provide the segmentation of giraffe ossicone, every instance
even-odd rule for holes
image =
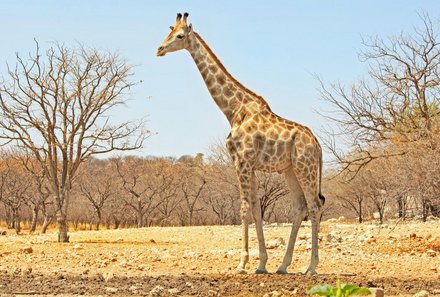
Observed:
[[[268,104],[263,98],[244,86],[230,74],[199,34],[193,31],[192,25],[187,23],[188,13],[183,14],[178,13],[175,25],[170,27],[171,31],[157,51],[157,56],[165,56],[167,53],[185,49],[190,53],[198,68],[214,101],[229,121],[231,129],[226,141],[226,145],[234,163],[236,169],[240,190],[242,230],[242,250],[240,263],[237,268],[238,272],[244,272],[249,259],[249,252],[248,229],[253,217],[255,224],[259,247],[259,255],[260,263],[255,273],[266,273],[267,254],[264,237],[259,199],[256,195],[256,185],[255,171],[278,172],[283,173],[290,191],[293,207],[292,228],[283,262],[278,269],[277,273],[287,273],[287,267],[291,264],[293,251],[298,231],[303,220],[306,216],[311,220],[312,230],[312,246],[311,261],[306,273],[315,275],[318,262],[318,236],[320,219],[324,197],[321,193],[322,159],[322,150],[318,141],[309,128],[281,117],[272,112]]]

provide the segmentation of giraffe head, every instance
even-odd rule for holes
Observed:
[[[171,32],[163,42],[157,51],[157,56],[164,56],[165,54],[187,48],[189,44],[188,39],[192,32],[192,24],[187,25],[187,18],[189,15],[188,13],[184,13],[183,18],[181,13],[177,14],[176,22],[174,26],[170,26]]]

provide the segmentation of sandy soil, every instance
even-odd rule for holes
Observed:
[[[432,295],[440,295],[440,221],[418,222],[394,222],[381,226],[371,223],[359,225],[332,220],[322,223],[320,247],[320,263],[317,276],[305,276],[299,273],[306,270],[310,257],[310,225],[305,221],[301,227],[289,275],[257,275],[253,273],[258,264],[258,254],[255,230],[251,228],[249,275],[235,275],[235,267],[239,262],[241,228],[236,226],[180,227],[70,232],[70,244],[56,243],[56,233],[41,235],[15,235],[11,233],[0,237],[0,295],[7,296],[23,294],[32,295],[60,295],[174,296],[302,296],[308,286],[319,283],[334,284],[339,275],[343,281],[363,286],[384,288],[386,296],[395,295],[412,295],[422,290],[428,291]],[[265,226],[265,233],[268,244],[273,246],[269,251],[268,270],[273,273],[281,262],[291,225]]]

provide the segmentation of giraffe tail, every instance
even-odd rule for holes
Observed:
[[[322,175],[323,161],[322,152],[321,150],[320,160],[320,164],[319,181],[319,192],[318,196],[321,203],[321,206],[324,206],[325,202],[325,197],[321,192]]]
[[[326,200],[324,195],[321,193],[317,194],[319,195],[319,198],[321,202],[321,206],[323,206],[325,204],[325,200]]]

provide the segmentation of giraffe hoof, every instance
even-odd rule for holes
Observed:
[[[254,272],[257,274],[266,274],[269,272],[265,269],[258,269]]]
[[[237,268],[236,270],[236,274],[247,274],[247,271],[245,269],[241,268]]]
[[[288,272],[287,271],[282,269],[278,269],[276,272],[276,274],[288,274]]]
[[[303,274],[308,275],[317,275],[317,272],[313,269],[307,269],[307,271]]]

